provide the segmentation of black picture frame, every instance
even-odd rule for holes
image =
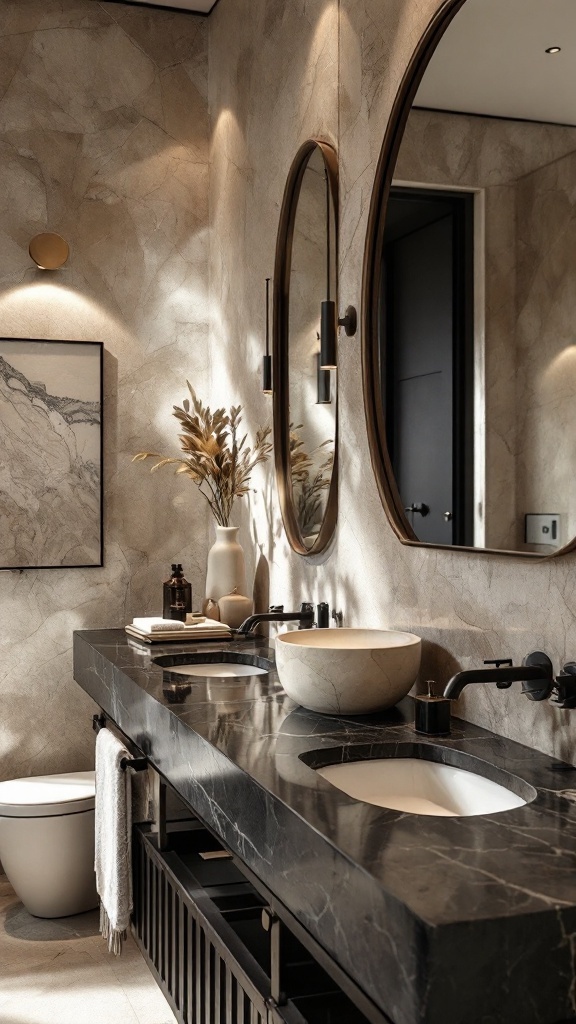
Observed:
[[[99,568],[104,565],[104,453],[103,430],[104,391],[104,346],[102,342],[21,338],[0,338],[0,570]]]

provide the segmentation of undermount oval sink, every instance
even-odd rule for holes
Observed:
[[[228,664],[201,663],[197,664],[188,664],[173,666],[168,670],[173,674],[205,678],[228,678],[251,677],[257,675],[267,674],[267,670],[261,668],[257,666],[250,666],[242,664]]]
[[[523,806],[537,795],[526,783],[524,796],[472,771],[425,759],[405,757],[387,757],[382,759],[366,760],[335,764],[317,768],[317,773],[335,787],[360,801],[407,813],[438,816],[469,816],[493,814]]]
[[[212,652],[210,653],[163,655],[153,659],[154,663],[160,666],[171,675],[205,679],[225,679],[252,678],[256,676],[268,674],[273,667],[272,663],[261,657],[254,655],[231,652]]]
[[[279,634],[276,638],[276,665],[279,678],[288,696],[307,709],[323,713],[364,715],[390,708],[407,695],[415,681],[419,670],[421,653],[421,639],[414,634],[393,630],[343,628],[339,629],[323,629],[295,630]]]

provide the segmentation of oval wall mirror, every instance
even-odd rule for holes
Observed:
[[[365,402],[372,461],[384,505],[397,535],[405,543],[545,556],[574,549],[576,532],[576,70],[573,45],[576,34],[576,5],[564,0],[448,0],[431,23],[403,81],[385,137],[373,193],[365,258],[363,369]]]
[[[274,437],[276,474],[284,527],[292,548],[300,554],[309,555],[323,551],[333,536],[337,515],[337,370],[323,365],[320,344],[322,302],[336,300],[338,182],[336,152],[328,143],[308,139],[300,148],[290,169],[284,193],[276,250],[274,285],[273,376]]]

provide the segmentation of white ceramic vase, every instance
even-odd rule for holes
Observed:
[[[224,527],[216,525],[216,541],[208,553],[206,587],[206,599],[216,601],[227,595],[234,594],[245,595],[246,587],[246,576],[244,552],[237,538],[239,527]]]

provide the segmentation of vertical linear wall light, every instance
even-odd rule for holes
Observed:
[[[315,356],[317,367],[317,400],[316,404],[331,404],[331,387],[330,370],[323,368],[321,364],[321,353],[317,352]]]
[[[338,328],[343,326],[346,334],[349,338],[356,334],[357,328],[357,316],[356,309],[352,306],[348,306],[342,319],[338,317],[335,301],[330,299],[331,269],[331,237],[330,224],[331,218],[330,189],[327,171],[325,171],[326,187],[326,230],[327,252],[327,270],[326,299],[321,304],[321,341],[319,366],[323,370],[337,369],[337,350]]]
[[[325,168],[326,201],[326,298],[321,304],[321,332],[320,367],[326,370],[337,367],[337,319],[336,304],[331,298],[331,239],[330,222],[331,218],[330,195],[330,187],[327,170]]]
[[[264,394],[270,395],[273,393],[272,380],[272,357],[270,353],[269,308],[269,294],[270,278],[266,278],[266,330],[265,353],[263,360],[263,367],[262,390]]]

